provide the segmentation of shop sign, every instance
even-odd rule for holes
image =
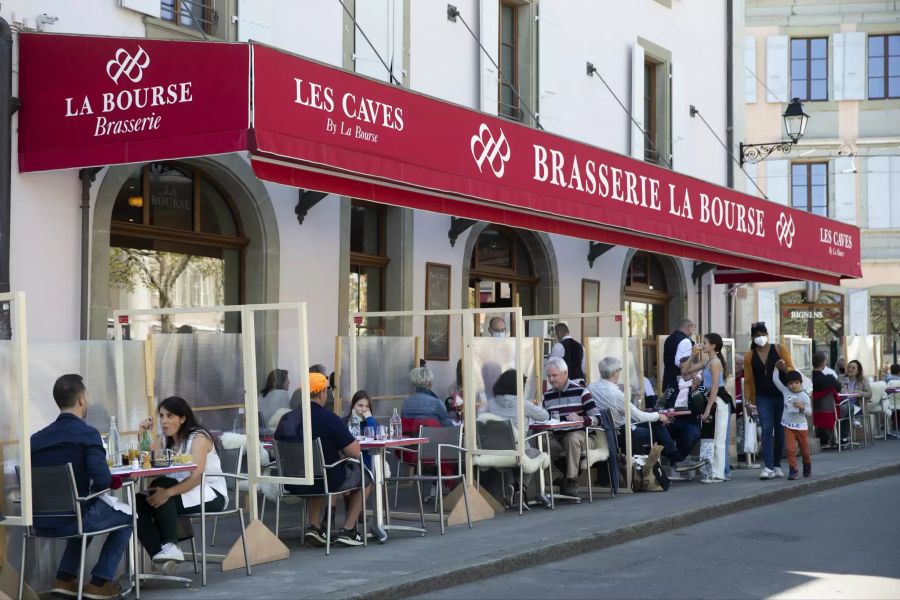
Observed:
[[[19,114],[19,168],[21,172],[96,166],[233,152],[246,149],[246,133],[249,122],[249,46],[240,44],[21,33],[20,40],[19,92],[21,103]]]
[[[253,45],[254,128],[250,151],[266,160],[253,162],[258,175],[285,183],[323,186],[316,189],[359,196],[394,203],[497,222],[491,208],[502,208],[504,223],[658,251],[791,277],[835,282],[840,276],[861,277],[858,228],[760,199],[605,150],[382,83],[266,47]],[[288,174],[287,166],[304,172]]]

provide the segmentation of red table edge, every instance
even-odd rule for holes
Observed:
[[[122,471],[118,470],[114,471],[111,468],[111,474],[115,476],[130,478],[147,476],[152,475],[163,475],[173,473],[189,471],[193,471],[197,469],[197,464],[192,463],[183,465],[174,465],[167,467],[163,467],[146,469],[140,468],[136,470],[132,470]]]

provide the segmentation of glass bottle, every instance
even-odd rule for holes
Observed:
[[[403,434],[402,433],[402,420],[400,416],[397,408],[395,407],[392,415],[390,421],[390,437],[393,439],[401,439]]]
[[[111,416],[110,418],[109,431],[107,443],[107,452],[108,464],[109,462],[109,458],[112,458],[112,464],[118,464],[120,455],[121,445],[119,433],[117,429],[116,416]]]

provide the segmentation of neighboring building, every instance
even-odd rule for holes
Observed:
[[[758,318],[769,317],[779,335],[792,334],[814,338],[818,348],[830,349],[834,361],[840,353],[838,339],[845,335],[883,334],[886,365],[893,361],[894,344],[900,343],[900,4],[895,2],[776,0],[746,0],[745,63],[751,67],[745,72],[746,143],[782,140],[781,114],[790,98],[799,97],[810,117],[806,134],[788,155],[776,153],[762,162],[746,167],[771,200],[859,226],[862,232],[863,279],[844,281],[842,286],[819,286],[800,282],[758,285],[741,312],[744,321],[739,330]],[[748,181],[746,193],[759,193]]]
[[[106,338],[114,309],[170,304],[197,305],[309,301],[311,361],[334,365],[334,336],[347,333],[349,311],[425,309],[427,265],[449,265],[450,308],[485,306],[500,312],[519,304],[527,314],[628,310],[632,334],[645,337],[648,372],[655,362],[655,335],[669,333],[684,315],[702,321],[704,330],[728,331],[726,286],[712,284],[712,273],[695,274],[695,261],[619,248],[592,247],[586,240],[470,222],[436,214],[305,192],[257,180],[243,153],[155,163],[110,166],[80,180],[76,170],[22,174],[13,170],[12,289],[28,292],[31,340],[77,339],[82,323],[90,339]],[[730,162],[710,131],[688,111],[694,104],[719,136],[726,138],[726,2],[681,2],[642,0],[610,4],[583,0],[460,0],[453,3],[500,66],[504,81],[462,23],[448,20],[446,3],[399,0],[345,0],[401,85],[422,93],[533,125],[535,113],[547,131],[673,168],[694,177],[725,186]],[[387,82],[390,75],[358,33],[338,2],[298,1],[125,0],[99,3],[88,13],[78,3],[4,1],[0,15],[18,27],[38,27],[36,17],[45,12],[59,19],[40,26],[46,32],[179,39],[255,40]],[[449,360],[428,360],[438,373],[440,394],[450,386],[459,352],[459,336],[451,335]],[[172,274],[187,255],[204,259],[163,283],[142,279],[141,264]],[[600,80],[585,73],[589,61],[649,133],[647,143]],[[382,322],[365,322],[360,330],[422,335],[422,324],[396,328]],[[84,188],[90,195],[90,237],[82,241],[79,205]],[[127,258],[127,250],[150,252],[117,270],[110,257]],[[297,382],[292,351],[284,351],[278,360]],[[734,51],[735,90],[740,87],[744,53]],[[90,245],[90,270],[83,274],[79,260],[82,243]],[[741,2],[736,2],[734,39],[743,40]],[[87,311],[80,315],[77,298],[83,284],[90,290]],[[175,321],[170,327],[216,328],[216,323]],[[599,330],[569,323],[575,337]],[[742,112],[736,109],[735,138],[741,140]],[[598,331],[613,334],[616,325],[610,321]]]

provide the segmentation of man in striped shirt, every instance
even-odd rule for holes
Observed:
[[[549,412],[558,412],[560,420],[576,422],[584,426],[600,426],[599,410],[589,391],[568,378],[568,367],[563,359],[558,357],[550,357],[545,368],[546,374],[550,387],[543,397],[543,406]],[[560,491],[562,495],[577,497],[581,457],[587,450],[596,448],[595,436],[587,436],[584,428],[575,430],[554,432],[550,439],[550,451],[553,458],[565,461],[565,479]]]

